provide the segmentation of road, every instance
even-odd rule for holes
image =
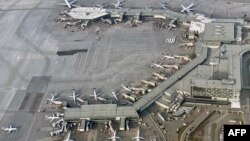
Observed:
[[[180,141],[184,141],[188,140],[188,138],[191,132],[194,131],[197,126],[198,126],[214,112],[213,109],[215,109],[215,107],[210,107],[210,108],[206,110],[198,117],[189,125],[188,126],[183,132],[181,136]]]

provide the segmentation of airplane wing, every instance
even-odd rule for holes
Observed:
[[[118,6],[122,6],[126,4],[127,3],[122,3]]]
[[[69,2],[67,1],[69,0],[64,0],[66,4],[70,9],[71,7],[71,6]]]
[[[117,96],[121,93],[117,93],[116,96]]]
[[[190,12],[194,10],[193,9],[189,9],[186,11]]]
[[[72,4],[76,2],[76,0],[72,0],[74,1],[69,2],[69,4]]]
[[[67,135],[66,139],[62,140],[65,141],[75,141],[70,139],[69,140],[71,133],[70,131]]]
[[[54,102],[56,100],[59,100],[59,98],[54,98]]]
[[[110,139],[114,139],[114,138],[113,136],[109,138],[108,139],[112,140]]]
[[[185,9],[187,8],[185,6],[181,4],[181,6],[184,10]]]
[[[12,130],[8,130],[7,134],[9,134],[11,131]]]
[[[192,3],[187,7],[189,9],[193,7],[194,6],[196,5]]]

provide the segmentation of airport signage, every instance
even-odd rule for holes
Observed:
[[[224,141],[233,141],[239,139],[242,141],[246,141],[250,140],[250,125],[224,125]]]

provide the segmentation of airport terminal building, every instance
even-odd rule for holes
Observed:
[[[208,53],[206,62],[202,65],[198,65],[196,75],[192,78],[190,83],[191,87],[191,93],[193,97],[202,98],[206,98],[220,100],[225,100],[231,102],[233,108],[239,108],[240,106],[239,101],[240,93],[242,86],[242,80],[244,76],[242,69],[242,63],[243,53],[250,51],[250,46],[242,43],[242,29],[241,20],[230,21],[226,20],[218,23],[210,23],[206,24],[205,31],[203,35],[203,46],[208,48]]]

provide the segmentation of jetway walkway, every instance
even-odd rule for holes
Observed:
[[[155,88],[149,93],[144,96],[136,102],[134,104],[134,109],[137,111],[141,112],[147,108],[152,104],[162,95],[164,91],[170,87],[188,73],[192,70],[199,65],[204,62],[207,57],[207,48],[203,47],[199,47],[197,48],[201,48],[201,53],[194,59],[182,68],[175,73],[173,75],[158,86]]]

